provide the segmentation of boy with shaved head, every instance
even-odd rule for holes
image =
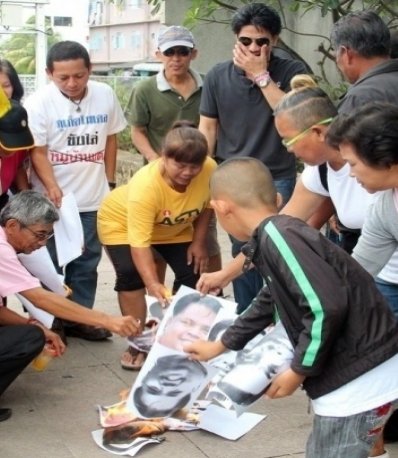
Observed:
[[[398,368],[398,323],[375,285],[371,276],[345,252],[300,220],[286,215],[277,215],[278,199],[269,170],[258,160],[251,158],[233,158],[222,163],[214,173],[210,182],[212,205],[223,228],[239,240],[248,241],[243,250],[246,257],[246,269],[253,263],[264,278],[266,284],[251,305],[226,331],[220,340],[215,342],[197,341],[183,348],[195,359],[203,360],[211,359],[227,349],[240,350],[251,339],[274,321],[276,314],[280,318],[295,349],[290,368],[276,377],[266,393],[270,399],[291,395],[301,384],[308,393],[315,413],[313,429],[306,446],[306,458],[367,458],[374,443],[380,436],[385,423],[398,404],[398,380],[396,375]]]

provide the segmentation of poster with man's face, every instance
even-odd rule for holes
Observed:
[[[184,351],[184,346],[196,340],[218,339],[222,333],[235,317],[235,303],[211,296],[202,296],[196,291],[187,287],[181,287],[166,312],[156,334],[156,341],[149,353],[147,359],[134,384],[127,401],[127,408],[140,418],[166,417],[174,415],[183,408],[189,408],[196,400],[211,379],[217,373],[218,369],[209,364],[191,360]]]
[[[185,346],[197,340],[219,341],[226,328],[232,324],[237,317],[235,313],[236,303],[212,296],[202,296],[196,291],[185,286],[180,288],[166,312],[157,330],[154,343],[130,393],[127,403],[127,408],[140,418],[169,417],[177,414],[180,409],[191,407],[206,387],[208,391],[203,395],[228,409],[234,409],[239,414],[245,412],[263,393],[277,374],[288,368],[293,355],[293,348],[283,327],[279,322],[272,331],[263,333],[252,339],[241,352],[228,351],[207,363],[190,360],[184,350]]]

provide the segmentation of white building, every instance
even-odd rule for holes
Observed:
[[[44,6],[44,12],[45,16],[50,18],[53,30],[61,36],[63,40],[71,40],[76,41],[88,47],[89,39],[88,14],[89,14],[89,0],[50,0],[48,4]]]
[[[0,34],[5,37],[6,35],[19,32],[24,26],[27,20],[33,16],[45,17],[50,19],[51,26],[55,32],[59,34],[63,40],[72,40],[76,41],[88,47],[89,37],[88,19],[89,11],[89,0],[0,0]]]

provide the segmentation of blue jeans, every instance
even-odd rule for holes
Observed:
[[[50,255],[58,272],[65,274],[65,284],[69,286],[72,290],[72,294],[71,299],[79,304],[91,309],[94,305],[97,286],[97,279],[98,277],[97,268],[101,258],[102,251],[102,247],[97,234],[97,211],[79,213],[82,224],[84,235],[84,250],[81,256],[72,261],[65,266],[64,271],[58,264],[56,253],[54,240],[50,239],[47,244]]]
[[[395,401],[371,410],[347,417],[331,417],[314,415],[313,428],[306,445],[306,458],[368,458],[370,451],[382,432],[382,428],[386,423],[393,411],[397,406],[397,401]]]
[[[233,280],[233,289],[235,301],[237,302],[237,313],[241,313],[250,305],[252,301],[257,295],[263,285],[263,279],[256,269],[253,268]],[[280,193],[283,199],[283,206],[289,200],[293,192],[296,180],[294,178],[290,179],[274,180],[274,184],[278,193]],[[240,253],[242,246],[247,242],[241,242],[230,236],[232,243],[232,256],[235,257]]]
[[[378,289],[386,299],[390,307],[397,319],[398,319],[398,284],[387,282],[377,277],[375,281]]]

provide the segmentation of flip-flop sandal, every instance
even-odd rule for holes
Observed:
[[[126,370],[140,370],[142,367],[145,361],[147,354],[136,349],[130,346],[129,346],[127,350],[123,353],[120,363],[121,363],[121,367]],[[125,358],[123,358],[127,353],[133,361],[136,361],[138,358],[138,363],[134,362],[128,362],[123,359]]]

